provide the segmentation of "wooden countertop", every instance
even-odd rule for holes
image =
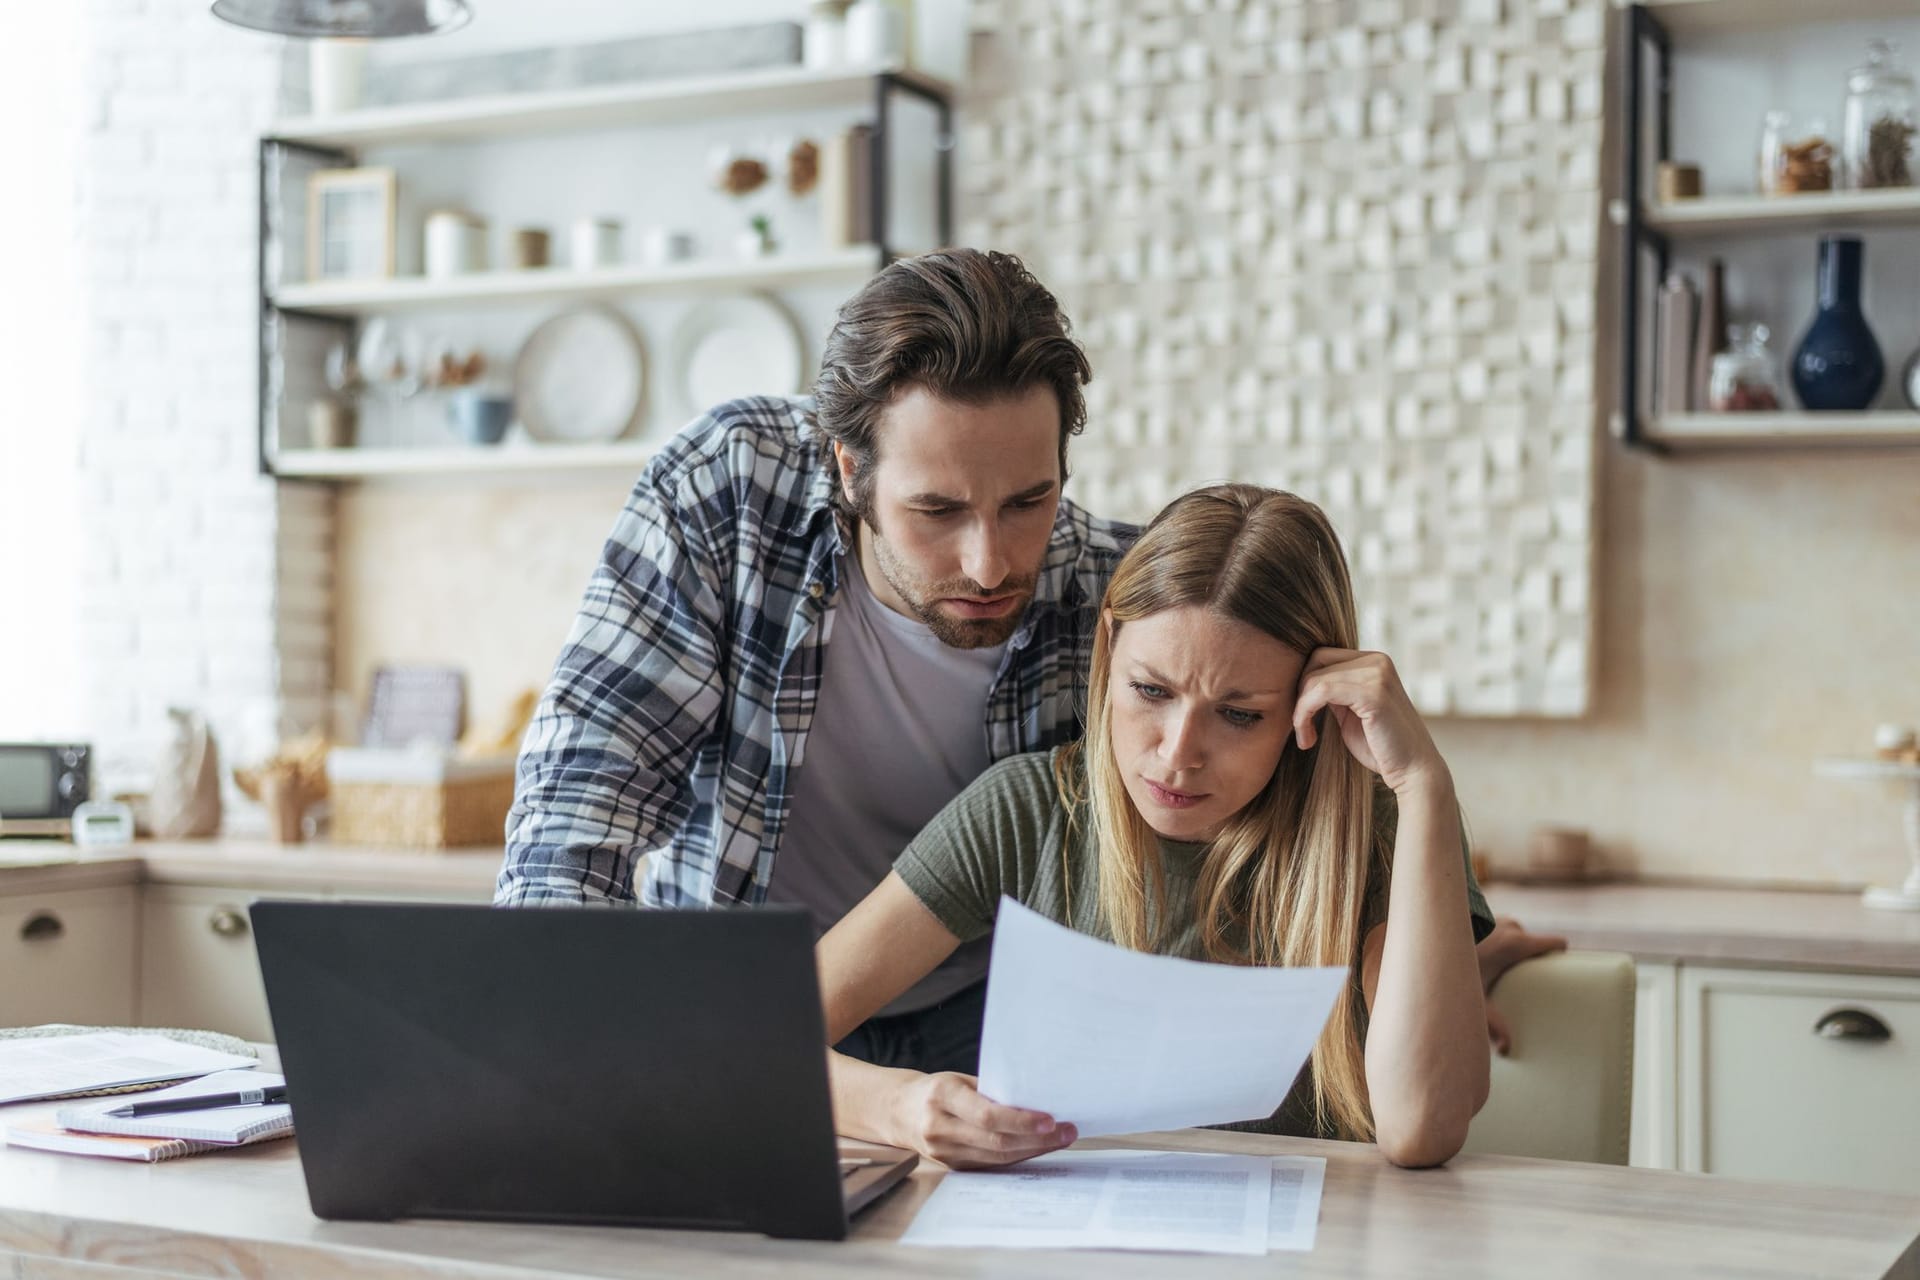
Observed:
[[[1920,975],[1920,913],[1868,908],[1855,891],[1793,891],[1776,889],[1666,886],[1624,883],[1558,887],[1514,885],[1493,880],[1484,889],[1495,915],[1512,915],[1532,931],[1565,934],[1576,948],[1625,951],[1640,959],[1768,967],[1825,969]]]
[[[1575,947],[1625,951],[1641,959],[1768,967],[1843,970],[1920,976],[1920,914],[1866,908],[1856,892],[1616,883],[1556,887],[1492,881],[1485,889],[1496,914],[1515,916],[1534,931],[1566,934]],[[318,843],[285,846],[265,841],[216,840],[168,842],[144,841],[115,849],[79,849],[67,842],[0,841],[0,893],[41,892],[137,883],[189,886],[237,886],[307,892],[415,893],[489,900],[503,853],[495,847],[438,852]]]
[[[1326,1156],[1328,1167],[1317,1246],[1311,1253],[1259,1257],[905,1248],[895,1243],[942,1174],[929,1165],[855,1221],[852,1241],[838,1244],[770,1240],[760,1236],[638,1229],[412,1221],[388,1224],[322,1222],[311,1216],[293,1141],[151,1165],[0,1148],[0,1260],[12,1254],[21,1275],[78,1275],[80,1264],[112,1265],[114,1275],[243,1275],[265,1280],[314,1277],[659,1277],[695,1275],[800,1280],[895,1273],[939,1277],[1246,1277],[1271,1275],[1421,1277],[1664,1277],[1710,1273],[1762,1277],[1920,1275],[1920,1197],[1744,1182],[1698,1175],[1507,1157],[1463,1156],[1438,1171],[1395,1170],[1369,1146],[1199,1130],[1083,1144]],[[10,1120],[29,1106],[0,1110]]]
[[[470,895],[477,901],[488,901],[504,855],[500,847],[431,851],[318,843],[283,845],[267,841],[217,839],[204,841],[140,841],[115,848],[83,848],[56,841],[0,841],[0,893],[37,892],[133,883],[192,886],[246,886],[314,892],[347,891]]]

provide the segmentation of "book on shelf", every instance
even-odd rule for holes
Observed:
[[[822,152],[820,178],[823,241],[828,248],[845,248],[872,243],[875,237],[872,215],[872,126],[858,123],[829,138]]]

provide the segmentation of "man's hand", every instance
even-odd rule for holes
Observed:
[[[1515,964],[1527,959],[1565,949],[1568,941],[1562,936],[1530,934],[1517,920],[1510,917],[1496,918],[1495,929],[1477,946],[1483,989],[1489,993],[1502,975]],[[1490,999],[1485,1003],[1489,1037],[1497,1053],[1505,1057],[1511,1049],[1511,1030]]]
[[[897,1118],[901,1140],[894,1142],[954,1169],[992,1167],[1010,1164],[1070,1146],[1078,1138],[1074,1125],[1057,1123],[1044,1113],[994,1103],[979,1093],[975,1076],[945,1072],[920,1076],[901,1093]]]

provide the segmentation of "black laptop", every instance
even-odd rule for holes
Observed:
[[[850,1215],[905,1177],[916,1160],[909,1152],[863,1146],[842,1156],[833,1129],[811,924],[797,908],[696,912],[264,901],[252,907],[253,926],[313,1212],[324,1219],[429,1217],[744,1230],[791,1238],[843,1239]]]

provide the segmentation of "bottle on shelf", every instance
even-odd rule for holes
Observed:
[[[1863,411],[1874,401],[1884,377],[1884,359],[1861,307],[1863,244],[1857,237],[1829,236],[1820,239],[1817,313],[1795,352],[1792,370],[1794,389],[1804,407],[1810,410]]]
[[[1710,260],[1696,313],[1695,337],[1692,346],[1692,368],[1689,375],[1688,400],[1691,405],[1703,406],[1709,403],[1713,356],[1726,349],[1724,266],[1720,258]]]
[[[1715,413],[1778,411],[1781,407],[1781,381],[1778,364],[1772,351],[1767,345],[1770,332],[1765,324],[1735,325],[1728,326],[1729,348],[1713,358],[1708,408]]]
[[[1906,188],[1915,185],[1911,162],[1915,134],[1913,77],[1895,62],[1895,43],[1885,39],[1870,40],[1868,61],[1849,72],[1842,135],[1842,170],[1848,189]]]

